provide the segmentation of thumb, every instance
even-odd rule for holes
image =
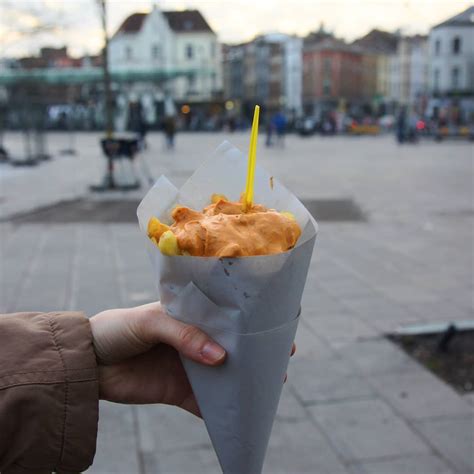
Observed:
[[[212,340],[207,334],[200,329],[177,320],[167,315],[163,309],[158,312],[146,312],[147,317],[140,318],[140,322],[136,321],[135,330],[139,338],[143,341],[149,344],[165,343],[173,347],[184,356],[197,362],[208,365],[219,365],[224,362],[226,355],[225,349]]]

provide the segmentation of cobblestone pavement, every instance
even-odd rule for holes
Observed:
[[[390,137],[364,138],[302,138],[289,136],[284,149],[260,149],[258,161],[304,199],[352,198],[368,216],[365,222],[322,222],[303,301],[303,318],[297,336],[298,351],[291,363],[265,463],[265,474],[434,474],[473,473],[473,397],[461,396],[382,337],[399,326],[418,323],[473,319],[473,146],[465,142],[423,143],[399,148]],[[56,151],[66,146],[67,135],[57,134],[48,139],[55,158],[35,168],[12,168],[0,164],[1,256],[1,311],[80,309],[91,315],[104,308],[145,303],[155,298],[155,290],[140,234],[135,223],[92,223],[48,224],[4,221],[8,216],[44,205],[88,195],[87,185],[99,181],[104,164],[97,147],[98,134],[83,134],[76,137],[77,157],[58,157]],[[129,473],[210,474],[220,472],[202,421],[167,406],[128,407],[102,403],[97,457],[90,474]],[[179,135],[176,152],[164,152],[161,137],[152,133],[145,158],[154,176],[164,173],[180,186],[199,163],[227,136],[223,134]],[[248,134],[235,134],[229,138],[239,147],[246,148]],[[6,136],[6,146],[19,151],[19,135]],[[145,193],[144,189],[126,196],[136,199]],[[143,175],[143,166],[137,163],[137,172]],[[91,199],[110,199],[102,194]]]

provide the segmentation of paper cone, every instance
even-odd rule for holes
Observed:
[[[270,435],[299,318],[300,303],[317,231],[317,225],[302,204],[276,180],[269,186],[269,176],[257,166],[255,188],[255,201],[269,207],[292,212],[304,231],[295,248],[288,252],[275,255],[236,258],[172,257],[164,256],[148,239],[148,248],[156,275],[161,301],[169,314],[177,319],[200,327],[227,350],[226,364],[217,368],[205,367],[185,359],[183,363],[197,400],[224,474],[257,474],[261,472]],[[145,233],[149,218],[154,215],[166,222],[170,211],[178,202],[200,210],[209,203],[209,193],[216,192],[237,200],[245,180],[246,160],[239,151],[228,144],[223,144],[212,158],[206,162],[179,191],[163,176],[144,198],[137,211],[141,228]]]
[[[228,351],[226,365],[216,368],[206,367],[182,357],[182,360],[207,427],[211,439],[223,471],[227,474],[257,474],[261,472],[270,435],[279,400],[297,326],[299,315],[287,324],[271,330],[248,334],[241,334],[208,325],[221,319],[226,320],[224,312],[204,295],[194,284],[190,284],[167,306],[171,315],[182,315],[179,319],[197,326],[201,328]],[[196,307],[200,309],[197,313],[191,314]]]

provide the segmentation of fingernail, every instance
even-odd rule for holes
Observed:
[[[225,350],[218,345],[212,342],[207,342],[204,346],[201,352],[203,358],[210,362],[216,362],[222,359],[225,355]]]

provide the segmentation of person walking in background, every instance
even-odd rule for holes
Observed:
[[[419,120],[419,116],[415,109],[412,109],[409,114],[408,118],[407,129],[407,141],[411,143],[416,143],[418,140],[418,132],[417,125]]]
[[[170,150],[174,149],[175,144],[176,122],[177,110],[174,101],[170,95],[166,94],[164,101],[164,117],[162,125],[163,132],[164,132],[166,147],[169,151]]]
[[[144,116],[144,112],[143,109],[140,109],[137,122],[137,132],[139,143],[139,147],[141,151],[146,150],[147,148],[146,136],[148,131],[148,125],[146,120]]]
[[[175,143],[175,139],[176,127],[175,120],[173,116],[169,116],[164,119],[163,127],[164,135],[165,133],[166,146],[169,150],[174,149]]]
[[[285,115],[279,110],[272,118],[273,127],[276,132],[277,139],[277,143],[280,147],[284,147],[284,141],[286,132],[287,120]]]
[[[398,143],[400,143],[400,144],[404,143],[406,139],[407,119],[407,112],[406,107],[402,107],[399,112],[397,119],[396,131]]]
[[[267,114],[266,123],[266,139],[265,143],[267,147],[268,147],[272,146],[273,142],[274,125],[273,121],[273,117],[272,116],[271,118],[269,114]]]

